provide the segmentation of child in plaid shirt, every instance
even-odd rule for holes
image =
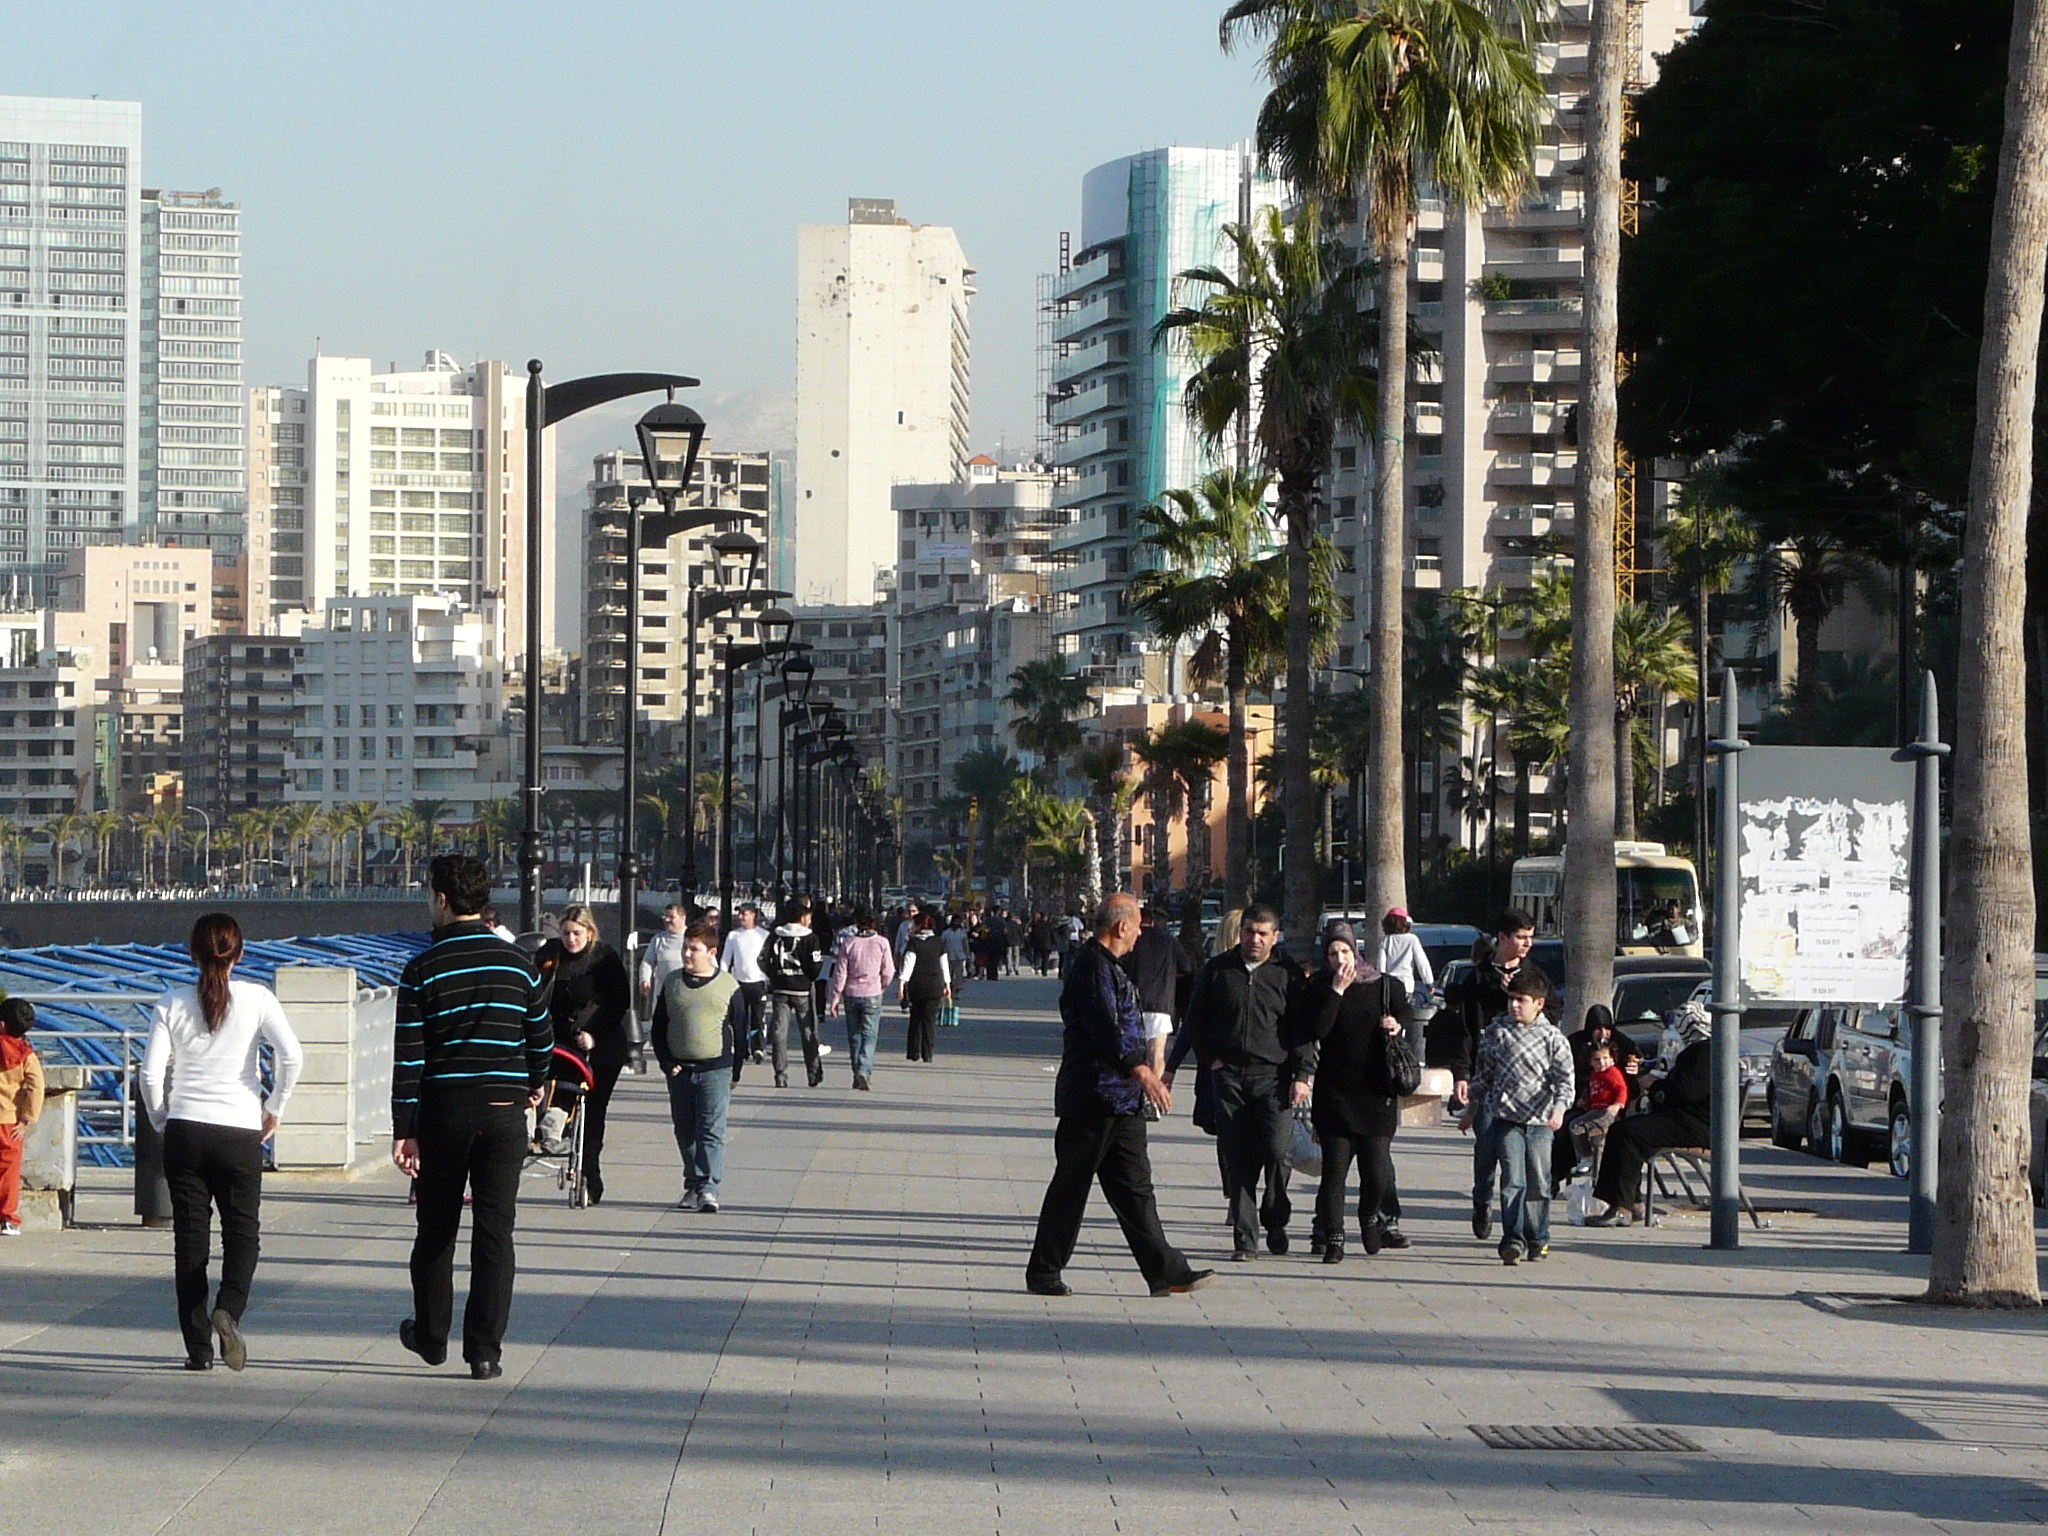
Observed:
[[[1480,1106],[1484,1106],[1499,1170],[1503,1233],[1498,1253],[1507,1266],[1549,1255],[1549,1160],[1554,1136],[1574,1098],[1575,1078],[1570,1048],[1561,1032],[1543,1015],[1545,988],[1541,978],[1517,976],[1508,987],[1508,1011],[1494,1020],[1483,1035],[1471,1081],[1470,1104],[1458,1124],[1469,1131]]]

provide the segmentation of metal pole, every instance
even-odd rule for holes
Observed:
[[[695,823],[697,799],[696,774],[697,770],[696,733],[698,670],[697,665],[697,585],[689,581],[686,588],[686,681],[684,761],[686,803],[690,809],[686,819],[685,849],[681,873],[684,907],[694,917],[698,875]]]
[[[734,817],[732,804],[734,784],[734,698],[739,679],[729,644],[725,650],[721,684],[722,714],[721,795],[719,812],[717,864],[720,876],[721,933],[731,930],[734,886]]]
[[[785,875],[785,827],[789,810],[787,761],[789,749],[788,736],[787,684],[782,697],[778,701],[775,812],[775,821],[772,869],[778,922],[783,921],[782,912],[789,893],[789,884]]]
[[[756,674],[756,711],[754,723],[755,770],[749,868],[750,882],[755,900],[759,901],[762,893],[761,872],[762,833],[761,818],[763,808],[766,804],[765,754],[765,692],[766,668]]]
[[[628,589],[626,599],[625,689],[621,712],[623,784],[621,845],[618,865],[620,944],[622,952],[637,931],[639,876],[636,829],[637,767],[637,658],[641,620],[638,563],[641,523],[641,503],[629,493],[626,529],[626,572]]]
[[[1739,944],[1740,930],[1738,853],[1740,834],[1738,795],[1739,755],[1747,746],[1740,738],[1739,697],[1732,668],[1722,674],[1722,734],[1709,747],[1720,759],[1718,823],[1719,878],[1715,882],[1712,1063],[1710,1248],[1730,1251],[1740,1248],[1741,1008],[1739,993]]]
[[[1903,749],[1901,755],[1916,760],[1913,834],[1910,1036],[1912,1050],[1909,1254],[1932,1253],[1938,1171],[1942,1008],[1941,989],[1941,931],[1940,792],[1941,760],[1951,749],[1940,741],[1937,686],[1932,671],[1923,674],[1919,739]]]
[[[542,488],[545,397],[540,359],[529,360],[526,406],[526,504],[525,597],[526,603],[524,819],[521,840],[521,932],[532,933],[539,929],[542,900],[541,824],[542,820],[541,736],[542,551],[543,525]]]
[[[1713,891],[1713,872],[1710,862],[1707,781],[1708,748],[1707,699],[1709,652],[1708,634],[1709,612],[1707,588],[1702,580],[1697,597],[1695,657],[1699,696],[1693,708],[1694,739],[1695,837],[1700,873]]]

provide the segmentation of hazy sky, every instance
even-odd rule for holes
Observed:
[[[843,220],[847,196],[894,197],[909,220],[954,225],[981,278],[974,313],[974,440],[980,448],[1032,438],[1034,275],[1054,264],[1059,230],[1078,229],[1080,177],[1098,162],[1163,143],[1225,144],[1248,135],[1260,92],[1253,61],[1219,53],[1215,4],[1155,0],[1027,0],[1023,5],[897,0],[527,4],[339,4],[8,3],[0,94],[134,98],[144,105],[144,179],[149,186],[222,191],[243,206],[248,380],[299,383],[314,347],[413,367],[435,345],[459,359],[543,357],[552,376],[642,368],[697,374],[716,437],[775,430],[793,386],[796,226]]]

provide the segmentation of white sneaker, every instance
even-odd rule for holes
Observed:
[[[7,1221],[0,1224],[0,1237],[20,1237],[22,1233],[22,1226],[16,1221]]]
[[[830,1044],[821,1042],[819,1049],[819,1054],[821,1058],[831,1055],[833,1052],[833,1048]]]
[[[700,1192],[694,1191],[686,1191],[676,1204],[676,1209],[687,1212],[701,1211],[704,1198]]]
[[[721,1208],[720,1203],[716,1195],[707,1191],[701,1194],[696,1209],[706,1214],[718,1214]]]

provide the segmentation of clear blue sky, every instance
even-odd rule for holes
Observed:
[[[1248,135],[1261,93],[1253,60],[1219,53],[1215,23],[1221,0],[1034,0],[1008,5],[892,0],[802,0],[443,4],[433,0],[325,5],[65,2],[8,5],[0,94],[134,98],[144,104],[145,181],[191,191],[217,186],[244,208],[248,376],[252,382],[298,382],[313,348],[412,365],[434,344],[459,358],[543,356],[553,376],[640,367],[697,373],[711,399],[793,388],[795,227],[843,219],[848,195],[895,197],[910,220],[954,225],[982,278],[974,325],[974,435],[978,446],[1030,440],[1034,277],[1054,263],[1058,231],[1078,228],[1080,178],[1093,164],[1160,143],[1225,144]]]

